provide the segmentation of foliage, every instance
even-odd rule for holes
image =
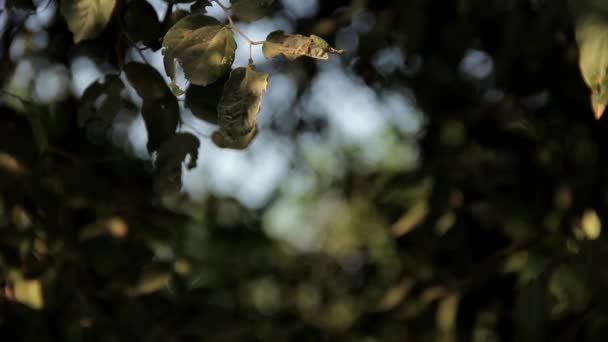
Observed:
[[[314,15],[291,13],[288,3],[271,0],[167,1],[164,17],[157,16],[157,3],[140,0],[53,0],[49,1],[8,1],[1,11],[0,72],[3,78],[0,108],[0,334],[2,341],[309,341],[481,341],[604,340],[608,326],[608,278],[602,262],[608,255],[606,233],[606,121],[607,6],[604,1],[456,0],[317,1]],[[280,153],[293,153],[280,185],[258,209],[235,200],[239,191],[209,191],[195,196],[186,192],[186,179],[208,162],[215,143],[220,154],[245,159],[268,148],[273,139]],[[270,29],[264,41],[253,41],[239,26],[244,22],[281,18],[302,34]],[[258,116],[266,99],[288,103],[290,98],[272,95],[274,74],[279,81],[289,79],[295,99],[271,118]],[[79,92],[76,85],[81,57],[101,74]],[[356,121],[370,100],[389,124]],[[125,127],[141,121],[148,138],[141,152]],[[238,172],[244,183],[260,181],[251,169],[237,170],[234,162],[224,172]],[[334,129],[330,109],[351,124],[347,130]],[[420,129],[407,128],[413,112],[421,112],[425,122]],[[352,92],[328,109],[326,103],[339,89]],[[239,48],[249,49],[247,65],[235,65]],[[191,128],[190,120],[212,127],[210,136]],[[74,78],[62,83],[40,82],[66,74]],[[149,60],[162,58],[166,77]],[[343,137],[349,134],[364,136],[363,144]],[[256,46],[267,60],[253,60]],[[364,133],[380,125],[375,137]],[[212,18],[211,6],[224,14]],[[394,99],[410,98],[409,107]],[[219,181],[205,174],[207,184]],[[50,101],[43,91],[55,92]]]

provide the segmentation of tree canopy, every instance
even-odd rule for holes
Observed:
[[[602,0],[475,0],[195,0],[6,0],[0,12],[0,335],[1,341],[568,341],[604,341],[608,333],[608,274],[602,265],[608,249],[603,223],[608,217],[608,165],[602,157],[608,144],[605,110],[608,103],[608,4]]]

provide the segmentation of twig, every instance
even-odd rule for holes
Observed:
[[[252,40],[249,36],[242,31],[240,29],[234,22],[230,13],[230,8],[229,8],[225,6],[218,0],[210,0],[215,3],[220,7],[221,7],[225,14],[229,22],[231,28],[235,30],[238,33],[251,45],[261,45],[265,42],[263,41],[256,41]]]
[[[140,49],[131,39],[125,31],[121,31],[123,32],[123,34],[130,44],[130,46],[134,48],[145,63],[145,64],[150,65],[150,64],[143,53],[142,50],[146,50],[144,49]]]

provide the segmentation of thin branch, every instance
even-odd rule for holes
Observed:
[[[234,22],[232,17],[230,13],[230,8],[229,8],[225,6],[218,0],[210,0],[215,3],[220,7],[221,7],[224,12],[229,23],[231,28],[241,35],[250,45],[261,45],[265,42],[263,41],[255,41],[253,40],[238,27]]]
[[[132,48],[134,48],[142,59],[145,64],[150,65],[150,64],[146,58],[142,51],[147,49],[140,49],[133,40],[129,37],[127,32],[124,30],[123,29],[122,24],[121,26],[121,32],[122,34],[129,43]]]

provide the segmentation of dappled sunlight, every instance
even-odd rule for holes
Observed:
[[[200,0],[194,1],[0,0],[0,71],[3,75],[0,103],[0,339],[38,341],[40,336],[58,340],[229,341],[489,341],[600,340],[605,334],[607,274],[598,261],[608,258],[606,225],[608,198],[606,118],[601,116],[607,104],[608,6],[601,1],[583,0],[566,5],[548,1],[443,1]]]

